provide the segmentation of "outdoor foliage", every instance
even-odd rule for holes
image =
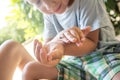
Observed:
[[[115,35],[120,34],[120,11],[117,4],[120,3],[120,0],[104,0],[107,8],[107,10],[110,16],[110,18],[115,28],[116,33],[117,34]]]
[[[25,0],[9,0],[11,3],[12,4],[8,7],[12,9],[11,10],[9,13],[6,17],[7,26],[6,26],[2,29],[0,31],[0,45],[4,41],[8,39],[13,39],[22,43],[23,42],[34,37],[39,34],[41,35],[43,30],[43,21],[42,14],[34,7],[30,5],[26,2],[23,1]],[[118,9],[117,4],[119,1],[120,0],[115,1],[117,0],[104,0],[107,8],[107,10],[110,16],[110,18],[115,28],[116,34],[120,33],[120,11]]]
[[[13,39],[22,43],[23,42],[29,39],[34,37],[39,34],[41,35],[43,30],[43,21],[42,14],[36,9],[27,3],[26,3],[22,0],[10,0],[11,4],[9,7],[10,9],[11,7],[11,10],[7,16],[5,17],[7,25],[8,26],[6,26],[2,29],[0,31],[0,44],[4,42],[5,40],[9,39]]]

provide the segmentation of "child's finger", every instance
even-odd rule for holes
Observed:
[[[39,45],[41,49],[42,45],[43,44],[36,39],[34,41],[34,47],[33,45],[34,52],[35,54],[36,45]]]
[[[42,64],[47,64],[47,52],[43,47],[40,51],[40,59]]]
[[[79,34],[80,38],[80,41],[77,43],[75,43],[79,46],[82,45],[83,41],[85,40],[85,36],[90,32],[91,28],[89,25],[88,27],[87,27],[84,29],[83,30],[77,29],[78,33],[80,33],[82,34]]]
[[[87,28],[86,26],[86,28],[82,30],[81,38],[81,42],[83,42],[85,40],[85,36],[90,32],[91,28],[89,25]],[[79,29],[79,31],[80,31],[80,30]]]
[[[34,46],[33,47],[34,53],[35,53],[37,42],[39,40],[35,39],[34,42]]]
[[[70,32],[74,37],[76,40],[74,42],[76,43],[80,41],[79,33],[76,33],[78,32],[74,29],[71,29]]]
[[[78,28],[77,27],[77,31],[79,35],[80,39],[80,41],[84,40],[85,36],[82,31]]]
[[[40,57],[40,48],[39,44],[37,44],[35,49],[35,53],[34,54],[38,61],[41,62]]]
[[[71,42],[74,42],[78,40],[76,39],[75,36],[72,35],[69,31],[65,31],[64,34],[67,39]]]
[[[34,54],[38,61],[40,61],[40,56],[39,53],[40,55],[40,50],[42,47],[42,43],[40,43],[36,38],[34,41]]]
[[[76,33],[77,33],[79,37],[79,41],[78,42],[82,41],[81,40],[82,37],[83,39],[84,35],[81,29],[77,27],[75,27]]]

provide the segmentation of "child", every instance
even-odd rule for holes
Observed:
[[[19,43],[12,41],[8,41],[2,44],[1,48],[0,49],[0,79],[3,80],[10,80],[12,79],[12,75],[16,67],[17,66],[18,66],[22,69],[23,73],[23,80],[35,80],[44,79],[57,80],[55,79],[62,80],[119,80],[120,78],[120,52],[119,48],[120,46],[119,42],[115,40],[115,36],[113,27],[106,12],[105,7],[103,0],[28,0],[28,2],[37,7],[44,15],[44,24],[45,22],[44,37],[45,42],[43,46],[38,40],[35,40],[34,45],[34,52],[38,62],[34,61],[34,60],[28,53]],[[70,55],[66,57],[62,56],[65,55]],[[91,30],[89,27],[86,26],[91,26]]]

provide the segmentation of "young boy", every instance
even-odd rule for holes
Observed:
[[[34,52],[38,62],[35,61],[19,43],[12,41],[8,41],[4,43],[3,44],[0,49],[0,79],[3,80],[10,80],[12,79],[12,75],[16,67],[17,66],[18,66],[22,69],[23,73],[23,80],[37,80],[41,79],[60,80],[119,80],[120,78],[120,49],[119,51],[120,46],[119,42],[115,40],[115,36],[113,27],[106,12],[105,7],[103,0],[28,0],[28,2],[37,7],[44,15],[44,24],[45,22],[44,37],[45,42],[43,46],[38,40],[35,40],[34,45]],[[63,55],[70,55],[64,57]],[[89,27],[86,26],[91,26],[91,30]]]

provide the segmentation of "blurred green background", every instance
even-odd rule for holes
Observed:
[[[17,41],[21,43],[25,42],[26,40],[31,39],[38,35],[40,35],[40,39],[42,40],[42,36],[41,36],[43,32],[43,27],[44,29],[42,14],[34,7],[30,5],[26,2],[23,1],[25,0],[4,0],[0,5],[3,5],[3,7],[1,7],[0,12],[0,16],[2,20],[1,21],[3,20],[2,18],[4,14],[4,21],[5,22],[1,22],[0,25],[0,44],[2,44],[5,40],[10,39],[16,40]],[[118,3],[120,2],[119,0],[104,0],[107,8],[108,13],[110,16],[110,18],[115,28],[116,34],[117,36],[120,32],[120,12],[118,7]],[[6,8],[4,7],[6,4]],[[3,23],[5,24],[2,24]]]

